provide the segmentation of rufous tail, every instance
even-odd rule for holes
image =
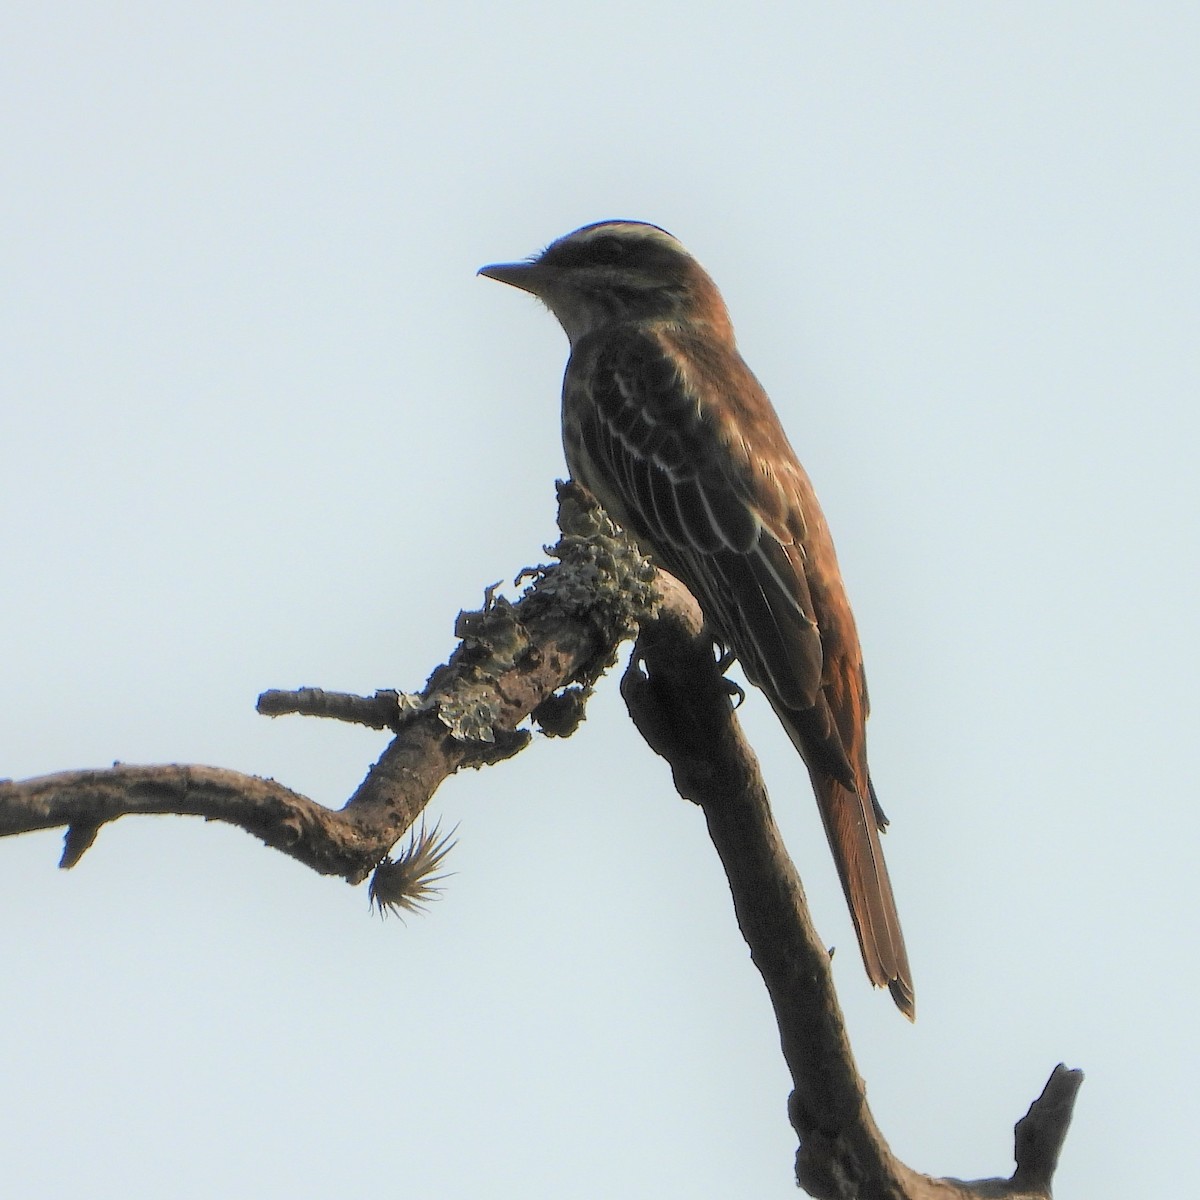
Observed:
[[[882,816],[871,794],[863,795],[839,781],[812,769],[810,773],[825,828],[857,934],[867,975],[876,986],[888,988],[898,1008],[911,1020],[915,1020],[915,999],[908,959],[880,837]]]

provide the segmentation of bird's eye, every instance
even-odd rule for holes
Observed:
[[[595,261],[604,264],[613,264],[624,258],[627,248],[626,244],[622,239],[615,236],[602,236],[594,240],[591,247]]]

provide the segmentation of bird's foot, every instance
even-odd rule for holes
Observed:
[[[722,687],[730,697],[736,697],[732,705],[736,709],[745,701],[746,691],[734,681],[725,677],[726,672],[736,660],[736,655],[730,650],[719,643],[714,643],[717,654],[716,664],[718,673],[722,676]]]

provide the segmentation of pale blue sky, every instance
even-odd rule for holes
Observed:
[[[533,301],[473,275],[596,218],[639,217],[674,231],[707,266],[826,506],[858,616],[873,696],[872,765],[892,826],[886,846],[914,965],[920,1019],[912,1029],[866,982],[803,770],[761,699],[743,709],[823,932],[879,1124],[914,1168],[973,1177],[1010,1171],[1011,1128],[1060,1059],[1089,1073],[1055,1189],[1061,1198],[1168,1194],[1190,1175],[1196,1103],[1196,530],[1200,296],[1199,19],[1187,4],[727,5],[346,5],[14,4],[0,18],[0,438],[4,447],[0,774],[16,777],[120,761],[199,761],[270,775],[325,802],[340,804],[383,746],[382,737],[323,723],[257,718],[253,699],[266,687],[415,688],[450,649],[453,618],[552,539],[563,333]],[[408,926],[369,918],[365,892],[319,878],[233,830],[166,818],[110,826],[76,872],[57,874],[58,834],[1,843],[3,1007],[0,1189],[13,1196],[318,1198],[336,1194],[592,1198],[793,1197],[787,1081],[767,1000],[738,932],[703,824],[629,726],[610,678],[578,736],[446,785],[432,810],[461,831],[444,900]]]

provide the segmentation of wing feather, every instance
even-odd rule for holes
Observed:
[[[731,439],[716,435],[712,410],[701,403],[657,341],[632,330],[625,338],[608,339],[596,354],[568,374],[566,399],[575,438],[567,437],[571,472],[591,489],[666,568],[693,590],[721,639],[739,658],[753,683],[770,688],[787,707],[806,708],[816,703],[822,676],[821,637],[804,568],[805,552],[784,524],[763,522],[762,513],[781,507],[773,494],[760,506],[762,489],[775,484],[765,477],[756,492],[756,473],[730,451]]]
[[[575,344],[564,385],[564,438],[571,471],[666,570],[678,577],[695,595],[717,640],[737,655],[749,680],[764,690],[808,767],[869,974],[874,983],[889,986],[901,1010],[913,1014],[910,972],[878,835],[884,822],[868,774],[865,746],[866,689],[853,619],[841,585],[833,547],[810,485],[761,389],[732,349],[715,351],[696,338],[679,357],[668,352],[665,337],[630,326]]]

